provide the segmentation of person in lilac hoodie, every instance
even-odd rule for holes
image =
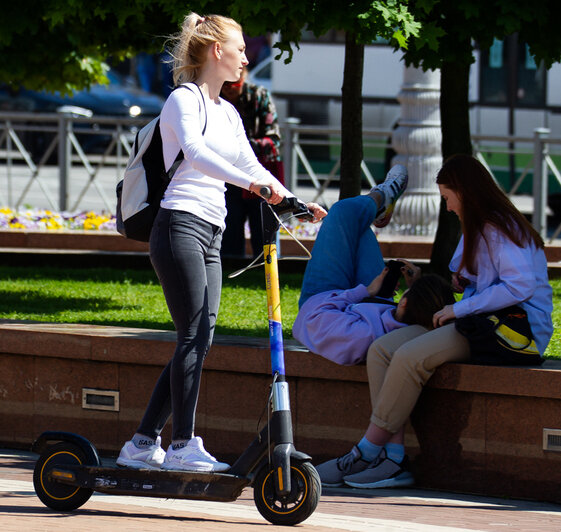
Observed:
[[[539,355],[516,353],[494,359],[494,364],[521,365],[535,365],[540,363],[552,333],[552,289],[548,281],[547,264],[542,238],[499,188],[486,168],[474,156],[456,155],[447,160],[439,171],[436,181],[448,210],[460,217],[462,236],[450,263],[453,289],[464,295],[460,301],[444,305],[434,315],[431,329],[415,324],[395,330],[375,340],[368,350],[367,368],[372,406],[370,421],[364,436],[346,455],[318,465],[317,469],[323,485],[346,485],[359,488],[378,488],[410,485],[413,481],[404,452],[404,425],[410,415],[425,384],[442,363],[454,361],[479,362],[477,353],[471,353],[468,341],[456,328],[453,319],[481,313],[492,312],[515,305],[524,310]]]
[[[300,309],[293,327],[293,336],[311,351],[341,365],[354,365],[364,361],[369,347],[375,339],[393,330],[415,323],[431,329],[434,312],[455,301],[450,285],[436,275],[421,276],[421,269],[406,260],[401,270],[408,288],[396,306],[393,300],[376,297],[387,272],[379,244],[371,226],[384,227],[390,220],[394,205],[407,186],[407,169],[401,165],[396,165],[389,172],[384,182],[371,190],[369,194],[341,200],[333,205],[324,219],[313,248],[312,258],[306,267],[299,304]]]

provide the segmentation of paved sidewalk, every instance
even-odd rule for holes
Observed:
[[[261,517],[254,506],[251,489],[247,489],[235,503],[225,503],[115,496],[96,494],[81,508],[71,513],[59,513],[46,508],[35,495],[32,482],[33,467],[36,456],[31,453],[0,449],[0,519],[2,532],[21,531],[99,531],[184,530],[186,526],[198,531],[249,531],[264,527],[268,530],[288,530],[284,527],[270,525]],[[561,530],[561,506],[544,503],[479,497],[413,489],[377,490],[324,489],[317,511],[294,530],[315,532],[328,531],[431,532],[476,531],[505,531],[549,532]],[[111,460],[103,461],[107,466],[115,462]]]

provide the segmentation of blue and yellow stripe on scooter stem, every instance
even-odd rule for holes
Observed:
[[[272,374],[285,375],[282,329],[278,267],[278,261],[276,244],[266,244],[264,247],[266,290],[267,296],[269,327],[269,332],[271,352]]]

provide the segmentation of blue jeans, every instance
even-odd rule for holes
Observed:
[[[378,208],[374,200],[368,196],[363,195],[338,201],[330,209],[323,221],[313,247],[311,260],[307,264],[304,276],[299,303],[300,308],[308,298],[316,294],[330,290],[350,289],[360,284],[367,286],[383,269],[385,265],[377,239],[370,226],[376,217]]]
[[[220,255],[222,230],[190,213],[160,208],[150,238],[150,257],[163,289],[166,301],[177,332],[177,343],[173,357],[160,375],[143,418],[137,432],[152,438],[158,437],[171,413],[173,417],[172,439],[189,439],[194,435],[195,413],[199,392],[203,363],[211,345],[220,301],[222,274]]]

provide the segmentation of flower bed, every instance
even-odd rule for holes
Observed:
[[[42,209],[29,209],[17,211],[5,207],[0,209],[0,230],[51,231],[76,231],[116,231],[116,219],[114,215],[106,213],[97,213],[92,211],[58,212]],[[301,223],[287,222],[286,226],[297,238],[314,239],[321,224]],[[246,222],[246,237],[249,237],[249,227]],[[287,234],[285,229],[281,226],[280,234]]]
[[[0,209],[0,230],[52,231],[65,230],[88,230],[115,231],[115,216],[110,214],[81,211],[73,212],[54,212],[49,210],[39,209],[30,209],[15,211],[6,207]]]

